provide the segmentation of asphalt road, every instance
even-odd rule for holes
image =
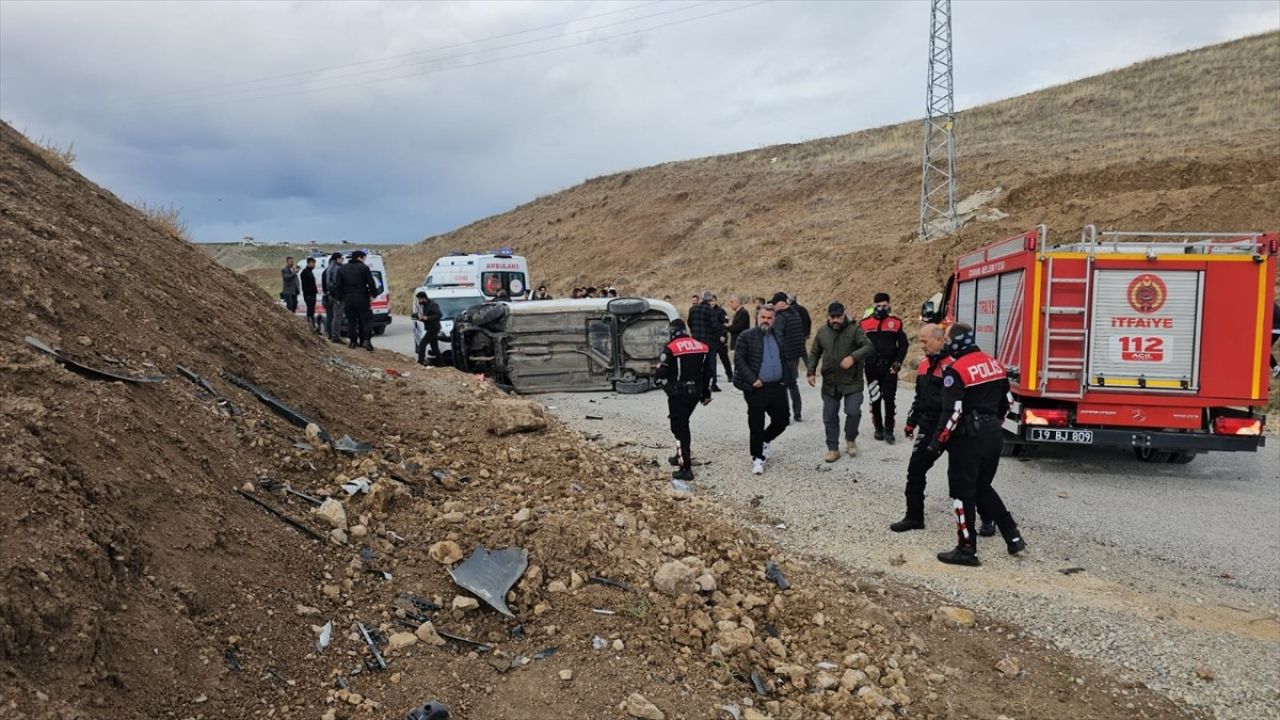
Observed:
[[[387,326],[383,335],[373,338],[374,348],[385,348],[412,357],[416,357],[414,345],[412,325],[413,321],[407,316],[399,315],[393,315],[391,324]]]

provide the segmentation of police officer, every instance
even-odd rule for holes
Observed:
[[[710,379],[715,371],[708,373],[710,348],[704,343],[689,336],[685,322],[678,317],[669,324],[670,339],[661,352],[654,376],[663,381],[668,400],[670,427],[678,443],[677,454],[669,460],[678,467],[672,474],[673,478],[687,481],[693,479],[691,468],[691,439],[690,418],[699,403],[707,406],[712,400]]]
[[[951,551],[938,553],[937,558],[944,563],[973,566],[980,565],[976,550],[976,536],[973,529],[977,509],[994,521],[1003,537],[1010,555],[1025,550],[1026,544],[1013,518],[992,486],[999,461],[1003,438],[1002,421],[1009,408],[1009,382],[1004,369],[999,362],[979,349],[971,326],[958,323],[947,329],[944,351],[954,360],[942,375],[942,408],[949,413],[926,448],[936,457],[949,450],[948,474],[949,488],[957,521],[957,546]]]
[[[442,359],[438,341],[441,330],[442,312],[438,303],[430,299],[425,291],[417,291],[415,298],[415,308],[410,317],[421,324],[422,334],[416,345],[417,362],[421,365],[428,365],[426,350],[429,345],[433,360],[438,364]]]
[[[891,314],[889,293],[880,292],[875,294],[872,314],[861,320],[861,326],[876,350],[867,359],[865,368],[875,439],[891,444],[895,442],[893,431],[898,374],[909,347],[909,342],[901,319]]]
[[[371,300],[379,294],[379,289],[371,270],[364,262],[366,254],[363,250],[356,250],[351,253],[349,262],[339,268],[336,274],[335,293],[342,298],[347,323],[349,344],[350,348],[361,347],[369,351],[375,350],[371,344],[372,326]]]
[[[904,438],[912,439],[918,428],[918,434],[907,466],[906,501],[906,513],[903,519],[889,525],[893,532],[902,532],[924,528],[924,500],[927,473],[939,456],[927,448],[935,433],[942,410],[943,374],[952,362],[952,358],[942,352],[946,339],[943,328],[935,324],[925,324],[916,337],[925,354],[918,366],[914,398],[903,429]]]

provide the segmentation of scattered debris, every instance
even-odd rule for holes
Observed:
[[[624,582],[601,576],[588,576],[587,582],[591,584],[598,584],[617,588],[632,593],[636,592],[634,587]]]
[[[1057,571],[1065,575],[1071,575],[1083,572],[1086,570],[1084,567],[1070,567],[1066,568],[1060,569]]]
[[[603,615],[616,615],[615,611],[609,609],[597,608],[593,608],[592,611],[593,613]]]
[[[224,652],[224,658],[231,670],[238,672],[242,671],[242,666],[233,648],[227,648]]]
[[[360,493],[368,494],[371,484],[367,477],[361,476],[341,485],[342,488],[350,497]]]
[[[559,648],[554,646],[552,647],[548,647],[536,652],[532,656],[532,660],[540,660],[553,655],[558,652]]]
[[[223,377],[234,385],[252,394],[279,416],[285,419],[295,426],[305,429],[309,425],[318,425],[295,409],[279,400],[270,394],[254,385],[247,380],[234,374],[224,372]],[[317,437],[323,442],[332,444],[332,440],[327,431],[320,429]]]
[[[719,709],[733,720],[741,720],[741,709],[737,704],[721,705]]]
[[[685,481],[677,479],[673,479],[671,482],[671,488],[678,493],[687,493],[691,491],[691,486]]]
[[[766,562],[765,573],[765,578],[770,581],[774,582],[779,589],[784,591],[789,589],[791,585],[785,578],[780,567],[772,560]],[[785,525],[779,525],[780,528],[785,529]]]
[[[227,410],[228,414],[235,416],[240,414],[238,409],[233,405],[224,397],[202,376],[182,365],[176,365],[177,372],[198,386],[214,399],[217,405]]]
[[[345,435],[333,444],[334,451],[350,454],[359,454],[371,452],[374,448],[369,444],[356,441],[348,435]]]
[[[318,630],[318,637],[316,645],[317,651],[323,651],[331,643],[333,625],[331,620]]]
[[[411,711],[405,716],[405,720],[449,720],[450,716],[450,712],[448,706],[440,702],[432,700]]]
[[[286,485],[284,489],[286,493],[299,498],[315,506],[320,506],[324,501],[317,497],[292,489],[290,486]]]
[[[324,536],[307,526],[289,517],[280,511],[264,502],[241,490],[237,489],[235,492],[247,500],[261,507],[287,524],[305,534],[318,542],[325,543],[326,539]]]
[[[473,640],[452,634],[443,630],[436,629],[438,635],[447,640],[472,646],[479,652],[483,653],[491,651],[494,648],[489,644]]]
[[[495,551],[488,550],[483,544],[477,544],[471,556],[449,571],[453,581],[461,587],[473,593],[504,615],[515,617],[505,602],[506,595],[528,568],[528,553],[522,548],[507,548]]]
[[[597,635],[592,638],[592,643],[593,649],[597,650],[601,650],[605,649],[609,645],[606,639],[602,637]]]
[[[163,382],[166,378],[162,376],[144,376],[138,377],[123,375],[87,366],[64,355],[37,338],[30,336],[25,336],[27,344],[51,356],[58,362],[70,370],[88,378],[98,380],[119,381],[137,384],[149,384]]]
[[[603,416],[593,415],[585,415],[584,418],[588,420],[604,420]]]
[[[381,670],[387,670],[387,664],[378,647],[370,633],[369,629],[362,623],[357,623],[358,630],[372,654],[373,659]]]

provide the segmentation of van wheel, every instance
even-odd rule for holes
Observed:
[[[1002,444],[1000,456],[1003,457],[1015,457],[1021,455],[1022,451],[1025,446],[1020,443],[1006,442]]]
[[[509,313],[509,307],[504,303],[497,302],[476,306],[467,311],[468,315],[467,320],[475,325],[483,327],[488,327],[506,318]]]
[[[1155,463],[1162,463],[1169,462],[1172,455],[1170,451],[1157,449],[1146,447],[1134,447],[1133,450],[1136,457],[1144,462]]]
[[[1171,454],[1167,462],[1174,464],[1188,464],[1198,455],[1197,451],[1193,450],[1183,450],[1181,451],[1176,451]]]
[[[651,384],[649,379],[645,378],[629,382],[620,380],[614,383],[614,389],[621,394],[641,394],[651,390]]]

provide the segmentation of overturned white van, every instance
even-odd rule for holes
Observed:
[[[467,309],[456,318],[452,330],[453,363],[459,370],[490,375],[499,385],[519,393],[616,390],[625,393],[641,393],[653,388],[652,371],[668,338],[668,324],[680,315],[669,302],[640,298],[595,298],[516,303],[488,303]]]

